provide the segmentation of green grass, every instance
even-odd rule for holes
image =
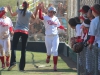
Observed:
[[[52,57],[50,63],[48,64],[45,63],[46,55],[46,53],[32,52],[27,52],[26,55],[26,62],[25,71],[24,72],[20,72],[18,68],[18,66],[20,58],[20,51],[17,51],[17,55],[16,53],[17,57],[17,66],[12,69],[14,70],[10,71],[7,71],[8,68],[7,68],[3,70],[2,70],[0,75],[76,75],[76,70],[72,70],[72,69],[68,67],[67,62],[66,64],[60,56],[59,55],[58,62],[58,71],[56,72],[53,71],[53,64]],[[45,65],[49,67],[42,67],[36,68],[34,65],[34,64],[38,66],[41,65]],[[34,58],[34,63],[32,59],[32,53],[34,56],[33,60]],[[50,65],[52,66],[49,66]]]

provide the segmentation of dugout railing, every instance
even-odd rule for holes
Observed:
[[[69,58],[70,56],[73,60],[73,61],[77,62],[77,75],[99,75],[98,72],[98,65],[100,65],[98,62],[98,54],[100,51],[99,52],[100,48],[99,50],[98,47],[95,46],[94,45],[92,50],[87,50],[89,49],[85,47],[83,51],[82,52],[77,54],[72,51],[72,49],[69,50],[69,56],[70,54]],[[67,0],[67,22],[70,18],[82,15],[77,11],[84,5],[89,5],[90,7],[97,3],[100,3],[100,0]],[[71,37],[75,36],[75,31],[73,29],[72,30],[68,24],[68,41],[69,39],[70,40]],[[69,41],[68,42],[69,46],[70,45],[70,41]],[[90,53],[91,53],[92,51],[92,54],[87,54]],[[89,74],[90,71],[91,74]],[[71,55],[70,53],[71,51]],[[87,66],[88,64],[88,68]],[[75,57],[77,58],[74,58]],[[75,60],[76,59],[78,60]]]

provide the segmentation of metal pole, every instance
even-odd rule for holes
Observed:
[[[95,52],[95,74],[93,75],[98,75],[98,47],[96,45],[94,50]]]
[[[79,53],[77,53],[77,75],[80,75],[80,71],[79,58]],[[77,16],[80,16],[80,13],[78,11],[80,8],[80,0],[77,0]]]
[[[77,0],[77,16],[80,16],[80,13],[78,11],[80,8],[80,0]]]
[[[100,0],[98,0],[99,5],[100,4]]]

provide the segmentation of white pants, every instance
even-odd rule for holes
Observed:
[[[0,51],[0,56],[4,55],[9,56],[10,54],[10,38],[9,38],[2,40],[1,38],[0,40],[0,44],[2,47],[2,51],[3,49],[2,54]]]
[[[57,35],[46,35],[45,38],[45,43],[47,51],[47,55],[51,55],[52,54],[54,56],[58,56],[58,52],[59,40],[59,36]]]

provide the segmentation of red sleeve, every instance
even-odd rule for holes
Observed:
[[[57,28],[64,29],[65,29],[64,26],[61,25]]]
[[[0,13],[0,18],[6,13],[4,11]]]
[[[39,9],[39,17],[41,20],[45,20],[44,19],[42,15],[42,11],[43,10]]]
[[[82,42],[84,40],[80,38],[82,37],[80,36],[79,36],[76,38],[76,42]]]
[[[88,42],[90,43],[88,44],[93,44],[95,39],[95,36],[90,36],[90,38]]]
[[[13,30],[13,27],[9,27],[10,32],[14,31]]]

